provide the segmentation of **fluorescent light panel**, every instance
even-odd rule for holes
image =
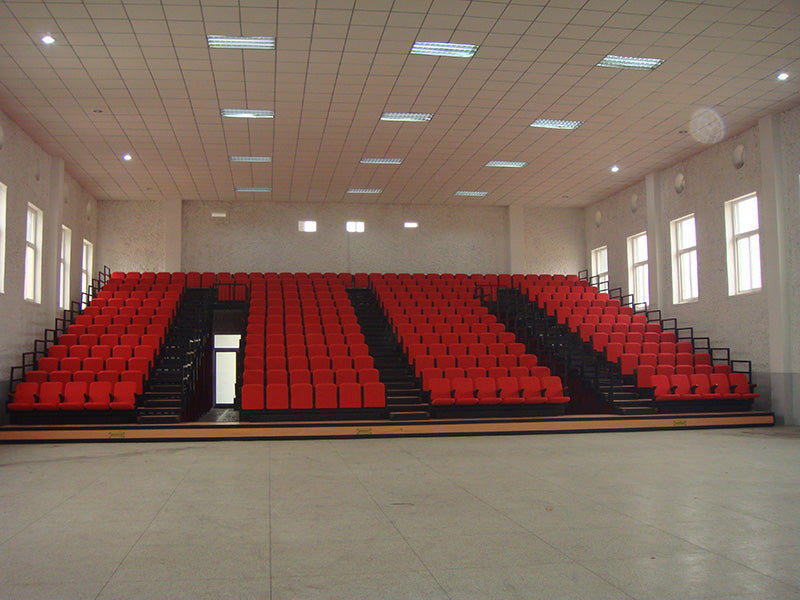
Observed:
[[[622,69],[643,70],[651,70],[656,68],[663,63],[663,59],[608,55],[599,62],[596,66]]]
[[[382,113],[381,120],[386,121],[393,121],[416,122],[429,121],[433,115],[432,113],[410,113],[390,112]]]
[[[387,164],[398,165],[402,163],[402,158],[362,158],[360,161],[361,164]]]
[[[554,129],[567,130],[572,130],[577,128],[583,123],[582,121],[570,120],[544,119],[540,118],[535,120],[530,126],[533,127]]]
[[[242,109],[221,109],[221,114],[223,117],[242,118],[274,118],[274,111],[270,110],[262,110],[258,109],[254,110]]]
[[[418,222],[404,222],[404,228],[408,228],[412,229],[414,228],[418,228],[419,226]]]
[[[346,221],[346,231],[352,233],[360,233],[365,231],[365,223],[362,221]]]
[[[382,192],[382,189],[372,188],[351,188],[347,190],[347,193],[354,194],[378,194]]]
[[[527,165],[527,162],[507,161],[498,161],[496,160],[487,162],[485,166],[490,167],[498,167],[517,168],[521,168]]]
[[[307,220],[305,221],[298,221],[298,228],[300,232],[317,232],[317,222],[314,220]]]
[[[275,48],[275,41],[273,37],[259,36],[254,37],[240,36],[207,35],[208,47],[213,48],[238,49],[259,49],[270,50]]]
[[[268,156],[230,156],[229,158],[231,162],[237,162],[260,163],[267,163],[272,162],[272,158]]]
[[[271,188],[265,187],[238,187],[234,189],[237,192],[261,192],[266,193],[271,192]]]
[[[456,196],[461,196],[482,197],[488,195],[488,192],[484,191],[470,191],[463,190],[457,191],[455,193]]]
[[[410,54],[417,54],[439,56],[471,58],[478,49],[478,45],[436,42],[428,42],[416,41],[413,45]]]

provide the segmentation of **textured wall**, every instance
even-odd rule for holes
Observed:
[[[606,245],[608,249],[609,287],[620,287],[629,294],[627,266],[627,237],[643,232],[647,229],[647,208],[644,182],[640,182],[600,202],[596,203],[584,211],[584,219],[586,235],[586,267],[591,268],[590,254],[593,249]],[[632,198],[635,194],[636,199],[634,211]]]
[[[786,210],[781,216],[786,242],[786,271],[789,276],[789,296],[796,305],[790,312],[791,324],[791,364],[793,372],[800,378],[800,310],[797,305],[800,297],[800,228],[800,106],[780,115],[779,120],[782,136],[782,157],[783,191],[786,197]]]
[[[525,224],[526,252],[524,261],[525,273],[575,273],[587,267],[586,244],[584,233],[584,211],[580,209],[542,208],[526,207],[525,212]]]
[[[361,204],[324,204],[244,203],[227,207],[227,219],[211,219],[208,206],[188,201],[183,203],[183,240],[182,263],[185,271],[249,271],[452,272],[504,272],[508,270],[508,228],[507,209],[499,207],[475,208],[469,207],[412,206],[403,207]],[[346,220],[362,220],[366,222],[364,234],[347,234],[344,229]],[[316,220],[318,229],[314,234],[298,232],[298,220]],[[404,229],[403,221],[418,221],[419,229]]]
[[[165,271],[165,220],[160,202],[143,202],[102,200],[97,202],[98,249],[96,255],[96,263],[98,267],[108,266],[113,271]]]
[[[4,114],[0,112],[0,181],[7,186],[5,292],[0,297],[0,392],[4,389],[11,366],[21,363],[21,353],[33,350],[33,340],[42,337],[44,329],[53,327],[57,312],[57,263],[60,245],[61,224],[65,224],[72,229],[71,291],[73,300],[79,297],[81,253],[81,241],[84,237],[95,242],[96,223],[91,215],[94,208],[94,201],[77,183],[64,173],[62,161],[50,157]],[[42,210],[44,215],[42,265],[42,303],[38,304],[23,300],[24,255],[27,207],[29,201]]]

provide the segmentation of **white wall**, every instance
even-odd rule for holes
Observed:
[[[96,254],[98,267],[108,266],[114,271],[162,271],[166,270],[165,221],[162,203],[157,201],[148,202],[101,200],[97,203],[98,247]]]
[[[584,231],[584,210],[578,209],[525,207],[524,212],[524,231],[525,239],[523,260],[514,265],[522,268],[514,270],[523,273],[576,273],[587,267]]]
[[[96,242],[95,200],[64,171],[62,161],[47,154],[4,114],[0,111],[0,181],[7,186],[5,292],[0,295],[0,346],[3,350],[0,356],[0,398],[6,394],[10,367],[21,363],[21,353],[33,350],[33,340],[42,337],[45,329],[53,327],[58,311],[57,269],[62,224],[72,228],[71,295],[74,300],[80,298],[80,275],[82,238]],[[24,252],[28,201],[43,210],[42,300],[40,305],[23,299]]]

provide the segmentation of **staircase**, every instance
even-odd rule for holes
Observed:
[[[347,289],[347,291],[363,334],[381,381],[386,387],[386,402],[390,420],[419,420],[430,418],[429,403],[424,399],[422,391],[388,321],[381,310],[377,299],[371,290],[362,288]]]
[[[213,303],[216,295],[216,288],[188,288],[183,294],[179,308],[146,383],[142,403],[138,409],[138,422],[147,424],[164,423],[180,423],[187,415],[190,401],[193,395],[210,329]]]
[[[555,371],[561,371],[562,377],[580,381],[581,387],[594,393],[598,401],[610,405],[615,413],[627,415],[656,414],[652,398],[641,398],[635,385],[620,374],[616,365],[609,363],[602,354],[598,353],[565,325],[558,324],[556,318],[547,315],[545,311],[523,296],[520,290],[507,288],[498,291],[498,301],[490,303],[484,302],[489,308],[508,329],[516,333],[518,338],[526,344],[527,350],[540,356],[540,363],[548,364]]]

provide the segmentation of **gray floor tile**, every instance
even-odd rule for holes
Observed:
[[[156,580],[145,579],[134,581],[115,581],[107,585],[97,597],[97,600],[126,600],[142,598],[157,598],[161,600],[270,600],[270,584],[268,576],[254,579],[235,578],[215,579],[200,578]]]
[[[383,600],[444,600],[449,598],[436,581],[429,573],[422,571],[405,571],[403,572],[372,574],[347,574],[331,573],[321,576],[274,577],[272,588],[272,600],[295,600],[299,599],[312,600],[351,600],[358,599]]]

